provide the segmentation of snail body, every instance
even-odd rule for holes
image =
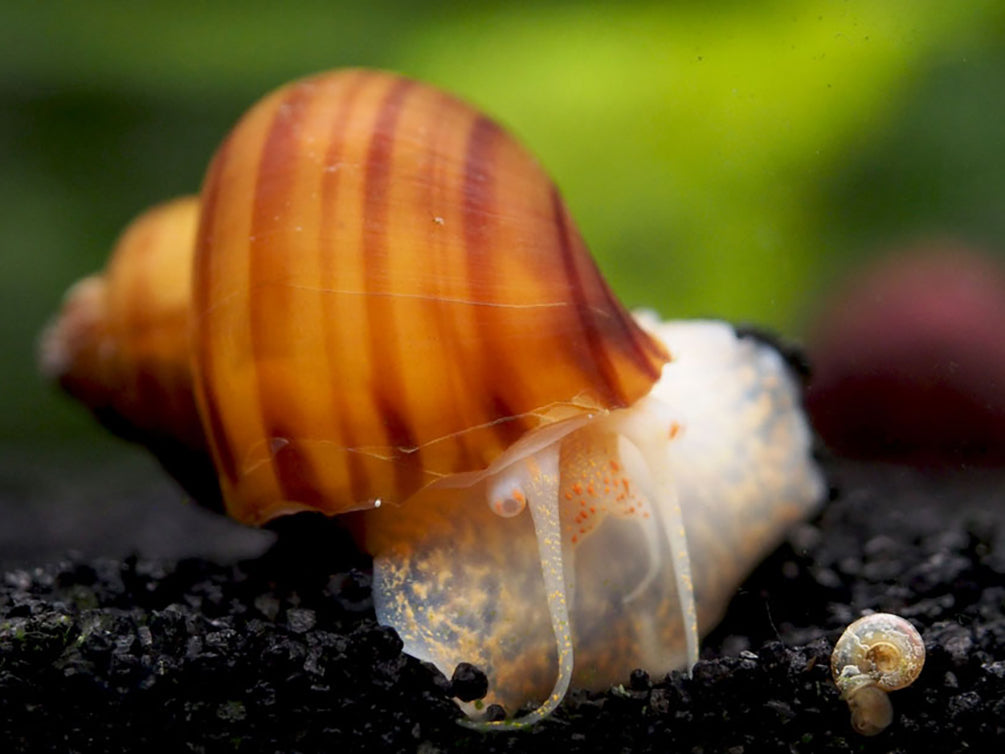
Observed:
[[[894,713],[887,693],[910,686],[919,676],[924,664],[925,652],[923,640],[918,632],[909,622],[898,616],[886,613],[876,613],[859,619],[849,625],[836,644],[831,659],[832,673],[842,697],[849,704],[853,728],[862,735],[872,736],[878,734],[892,723]]]
[[[303,509],[343,515],[362,546],[374,556],[374,599],[379,621],[397,628],[407,651],[450,672],[462,660],[481,666],[491,681],[488,702],[538,705],[520,721],[533,722],[554,710],[571,681],[595,687],[615,682],[638,665],[660,673],[696,662],[699,633],[713,626],[738,582],[790,524],[814,508],[822,492],[794,382],[778,352],[717,322],[675,323],[625,311],[601,277],[549,177],[513,138],[474,108],[427,86],[387,73],[353,70],[324,74],[285,86],[253,107],[222,144],[206,175],[196,241],[178,252],[178,265],[191,271],[190,340],[176,354],[191,365],[191,392],[228,514],[254,526]]]

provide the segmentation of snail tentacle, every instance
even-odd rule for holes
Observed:
[[[537,541],[541,568],[558,661],[558,669],[554,687],[546,700],[530,713],[510,721],[488,722],[472,721],[465,723],[476,728],[492,728],[504,725],[509,727],[530,725],[550,715],[562,701],[571,683],[574,656],[569,609],[571,575],[569,559],[563,555],[563,540],[559,512],[559,449],[553,445],[537,453],[519,464],[519,473],[524,479],[519,488],[531,514]]]
[[[666,445],[657,439],[665,427],[679,426],[677,422],[669,419],[669,410],[658,400],[648,396],[637,404],[642,409],[628,413],[623,421],[619,423],[619,429],[641,454],[644,464],[635,474],[654,503],[652,507],[670,549],[679,612],[683,627],[686,653],[686,669],[689,674],[699,655],[699,634],[693,577],[682,508],[666,452]],[[632,599],[647,585],[649,575],[625,600]],[[656,569],[662,567],[658,560],[653,559]]]
[[[669,542],[680,613],[683,625],[686,651],[686,670],[689,675],[699,656],[699,636],[694,584],[682,511],[676,490],[667,479],[666,466],[660,465],[657,458],[651,464],[661,502],[657,512]]]
[[[644,542],[648,559],[648,569],[645,574],[631,590],[626,593],[622,599],[622,604],[628,606],[642,598],[643,594],[654,585],[661,576],[664,565],[662,553],[662,547],[666,537],[661,527],[650,526],[643,529]]]

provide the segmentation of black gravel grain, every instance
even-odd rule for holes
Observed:
[[[286,752],[397,751],[442,752],[552,751],[573,752],[926,752],[999,751],[1005,738],[1005,472],[964,470],[936,475],[895,467],[831,463],[832,499],[816,520],[799,526],[741,587],[723,624],[707,639],[692,678],[627,670],[623,684],[599,694],[573,690],[554,717],[526,731],[480,733],[461,727],[452,694],[468,699],[483,692],[484,678],[476,669],[461,666],[451,679],[403,653],[398,635],[374,621],[367,562],[332,523],[316,519],[289,521],[266,554],[234,562],[225,558],[66,557],[47,564],[21,562],[7,571],[0,585],[0,750],[4,752]],[[890,729],[870,740],[854,734],[830,676],[829,653],[844,626],[866,611],[895,611],[920,628],[929,654],[917,684],[891,696],[898,717]]]

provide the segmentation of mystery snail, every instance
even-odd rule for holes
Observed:
[[[876,613],[859,619],[850,624],[835,645],[831,659],[832,674],[843,699],[847,702],[851,711],[852,726],[860,734],[870,736],[878,734],[892,723],[894,713],[887,693],[910,686],[919,676],[925,661],[925,647],[920,634],[908,621],[896,615],[885,613]]]
[[[191,286],[186,328],[162,363],[189,367],[176,405],[201,427],[196,443],[217,470],[213,481],[156,453],[189,490],[198,490],[240,521],[256,525],[303,510],[340,514],[374,561],[374,598],[378,620],[397,629],[408,653],[436,664],[447,676],[463,660],[482,667],[489,679],[488,703],[537,706],[517,722],[539,721],[559,704],[571,681],[594,689],[618,682],[635,666],[661,673],[696,662],[699,636],[718,621],[736,585],[791,524],[813,510],[823,493],[794,379],[774,348],[718,322],[661,322],[654,314],[628,314],[601,277],[553,184],[525,149],[489,118],[447,94],[395,74],[345,69],[286,85],[254,106],[227,137],[210,165],[200,199],[198,232],[174,249],[180,288]],[[136,316],[82,297],[93,285],[74,288],[43,343],[43,362],[65,384],[95,381],[98,387],[70,389],[85,400],[105,392],[102,381],[145,370],[77,363],[76,353],[136,360],[139,330],[93,324],[102,317]],[[104,400],[117,428],[137,427],[137,437],[173,437],[178,416],[163,417],[136,401]],[[107,285],[102,295],[131,294],[129,308],[160,305],[126,286]],[[142,280],[147,259],[139,252],[129,262]],[[104,339],[96,347],[75,342],[97,335]]]

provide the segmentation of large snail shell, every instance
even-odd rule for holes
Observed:
[[[40,350],[41,370],[94,412],[97,418],[118,435],[146,444],[190,493],[206,506],[219,504],[219,490],[193,395],[189,335],[191,284],[191,257],[198,223],[199,203],[197,197],[185,197],[161,204],[143,213],[127,227],[116,244],[104,273],[81,280],[66,293],[60,314],[43,335]]]
[[[553,184],[527,152],[490,119],[442,92],[391,74],[343,70],[287,85],[261,101],[242,119],[217,153],[207,176],[194,279],[196,388],[230,513],[254,524],[305,506],[333,513],[407,499],[428,484],[450,475],[481,470],[530,429],[572,416],[628,406],[650,390],[668,356],[662,345],[638,327],[601,279]]]

